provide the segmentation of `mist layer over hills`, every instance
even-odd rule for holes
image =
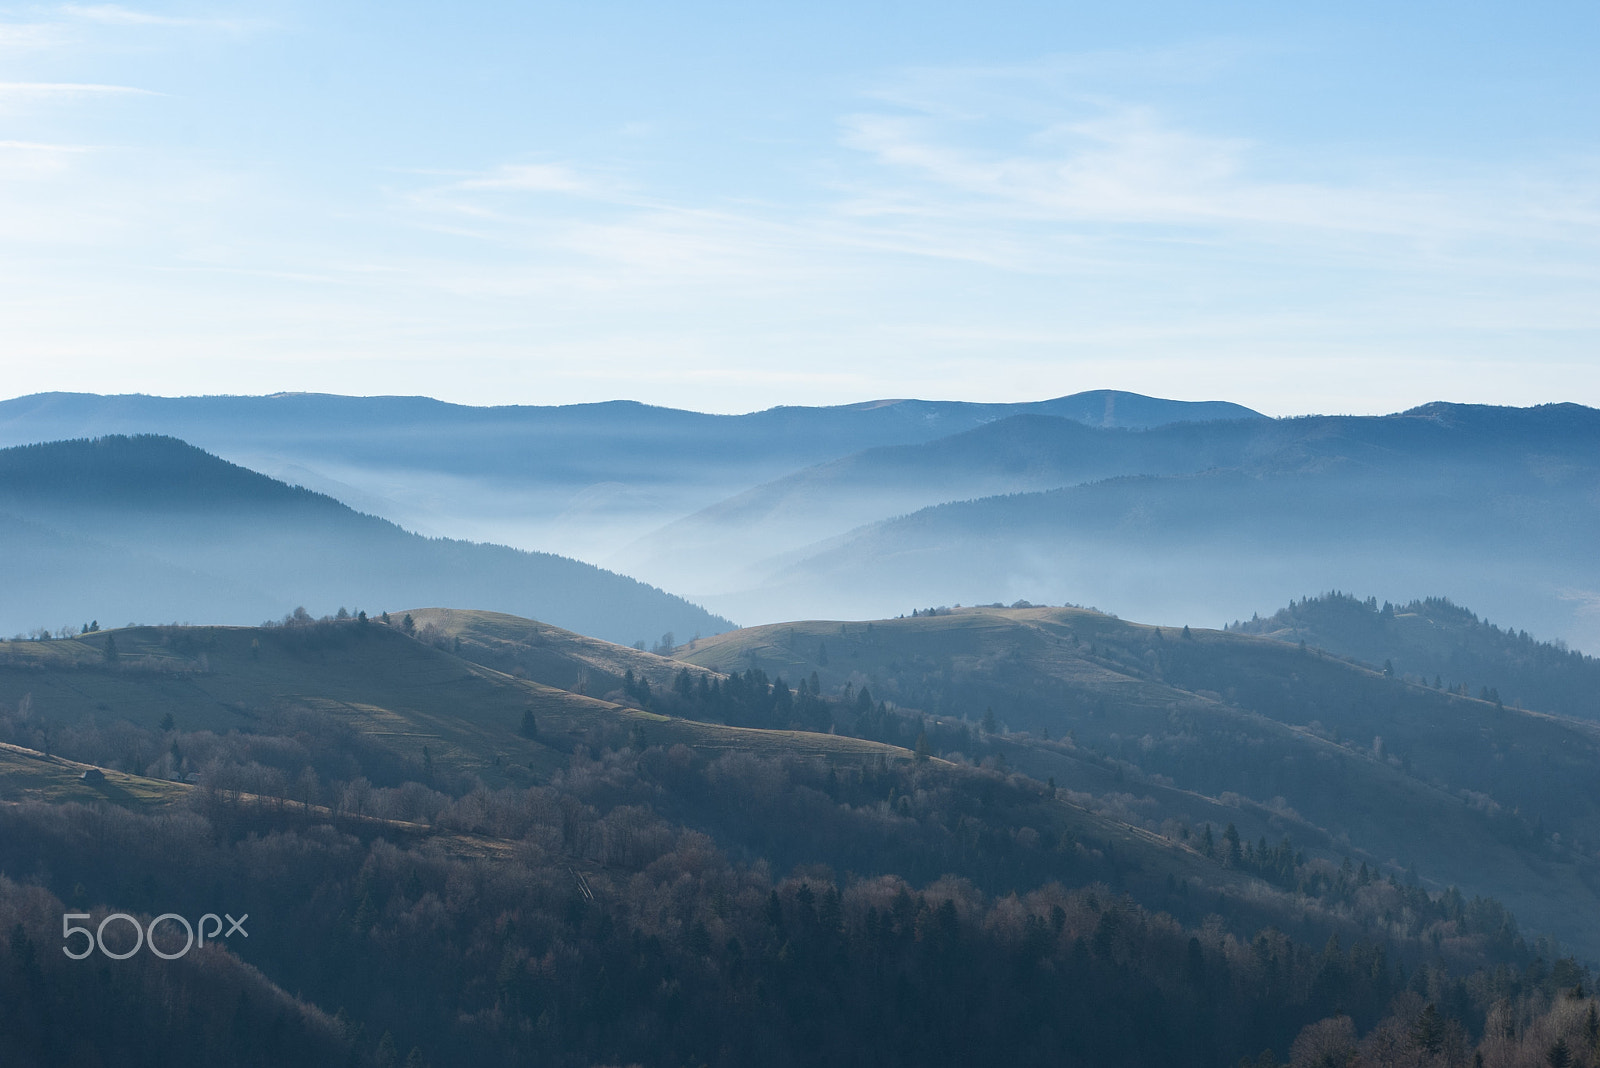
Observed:
[[[864,453],[763,487],[657,535],[664,552],[682,551],[684,535],[717,526],[723,566],[752,584],[720,596],[693,584],[680,585],[749,620],[775,609],[782,616],[882,614],[885,607],[1018,599],[1089,604],[1137,617],[1219,623],[1328,589],[1379,591],[1405,598],[1446,595],[1547,637],[1562,636],[1585,648],[1600,647],[1600,562],[1592,552],[1593,532],[1600,528],[1600,412],[1574,405],[1503,409],[1438,404],[1394,416],[1210,422],[1132,431],[1097,429],[1057,420],[1008,420],[941,442]],[[733,568],[737,544],[753,545],[792,524],[810,538],[828,521],[861,520],[879,495],[901,502],[951,500]],[[984,485],[1003,495],[980,496]]]
[[[656,638],[667,630],[686,636],[728,629],[729,622],[651,586],[563,557],[461,541],[420,537],[381,519],[358,513],[329,497],[275,481],[170,438],[113,436],[0,450],[0,630],[56,629],[88,622],[196,620],[242,624],[278,617],[299,604],[330,611],[340,604],[373,612],[406,604],[467,603],[543,615],[574,629],[622,642]]]
[[[426,534],[490,539],[534,551],[558,551],[648,582],[745,623],[809,617],[896,615],[915,606],[1026,601],[1091,605],[1133,617],[1216,625],[1335,588],[1405,600],[1445,596],[1545,638],[1560,637],[1585,650],[1600,647],[1600,567],[1588,546],[1600,522],[1600,412],[1572,404],[1518,409],[1436,403],[1391,416],[1270,419],[1228,403],[1189,404],[1103,390],[1025,406],[899,401],[718,416],[618,403],[553,408],[466,408],[418,398],[353,398],[304,395],[178,399],[51,394],[0,403],[0,440],[141,429],[172,434]],[[42,520],[12,509],[10,536],[42,553],[77,551],[36,529]],[[171,588],[193,582],[193,566],[127,543]],[[640,623],[632,637],[654,641],[661,630]],[[80,539],[101,534],[43,525]],[[472,597],[415,599],[474,605]]]
[[[1335,1020],[1378,1050],[1391,1033],[1425,1053],[1437,1026],[1463,1051],[1507,1011],[1533,1021],[1557,999],[1586,1011],[1588,973],[1563,953],[1599,960],[1600,814],[1594,661],[1434,599],[1395,606],[1332,595],[1220,632],[1163,612],[1161,628],[1075,608],[973,607],[857,622],[823,618],[739,630],[674,596],[572,559],[423,536],[162,436],[108,437],[0,450],[0,610],[96,618],[257,620],[297,603],[393,610],[393,617],[250,628],[154,626],[0,644],[0,911],[15,926],[0,952],[0,1006],[80,999],[88,972],[36,967],[62,911],[205,909],[204,888],[282,921],[275,938],[233,948],[262,978],[216,989],[282,1006],[273,1047],[334,1048],[324,1063],[392,1063],[409,1046],[438,1063],[658,1063],[780,1063],[809,1064],[824,1032],[839,1063],[967,1064],[1014,1043],[1017,1063],[1223,1064]],[[1490,592],[1534,614],[1590,588],[1595,412],[1569,407],[1516,412],[1436,406],[1383,420],[1227,420],[1127,430],[1026,413],[918,444],[873,447],[755,488],[634,546],[712,577],[766,578],[767,603],[979,600],[969,590],[1042,585],[1070,559],[1073,594],[1222,614],[1284,582],[1379,580]],[[116,1044],[102,1029],[47,1024],[30,1008],[20,1042]],[[138,972],[121,996],[132,1006],[161,1003],[159,978]],[[829,537],[862,516],[975,494]],[[1148,1003],[1175,1027],[1127,1044]],[[670,629],[659,656],[583,636],[649,640]],[[972,989],[1006,991],[976,1012]],[[227,1008],[199,1012],[209,1036]],[[187,869],[149,843],[178,845]]]
[[[660,526],[790,471],[876,446],[924,442],[1025,412],[1109,427],[1144,427],[1182,420],[1256,417],[1258,413],[1228,402],[1179,402],[1102,389],[1037,403],[1013,404],[887,400],[828,408],[782,407],[735,417],[674,410],[621,401],[556,407],[513,406],[478,408],[413,397],[350,397],[295,393],[260,397],[165,397],[44,394],[0,402],[0,446],[103,435],[155,433],[177,437],[245,467],[337,497],[353,507],[426,534],[469,538],[570,555],[609,567],[608,554]]]

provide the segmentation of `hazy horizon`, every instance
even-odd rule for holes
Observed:
[[[1060,394],[1040,395],[1024,393],[1006,397],[964,397],[912,394],[875,396],[800,404],[780,401],[752,408],[723,408],[655,402],[630,395],[616,395],[592,399],[556,402],[518,399],[502,399],[484,402],[451,399],[444,395],[387,391],[369,392],[337,392],[308,389],[272,389],[255,392],[154,392],[147,390],[112,392],[79,388],[43,389],[0,395],[0,403],[53,394],[105,397],[142,397],[167,400],[208,399],[263,399],[277,397],[323,397],[362,400],[398,399],[432,401],[462,408],[544,408],[591,406],[625,403],[698,414],[735,416],[753,415],[785,408],[851,409],[909,402],[990,405],[1039,403],[1083,394],[1118,393],[1188,403],[1236,403],[1269,418],[1368,416],[1394,415],[1433,403],[1512,408],[1531,408],[1575,402],[1585,407],[1600,407],[1563,397],[1520,402],[1459,400],[1446,395],[1432,396],[1396,407],[1378,405],[1366,411],[1305,408],[1288,411],[1266,411],[1229,396],[1211,395],[1179,396],[1170,391],[1146,392],[1118,386],[1090,386]]]
[[[6,288],[7,390],[257,394],[282,389],[419,394],[465,403],[573,403],[623,396],[689,410],[740,411],[908,394],[1005,402],[1110,386],[1166,396],[1227,398],[1267,413],[1397,411],[1441,397],[1464,402],[1600,401],[1594,276],[1600,257],[1595,198],[1595,10],[1349,4],[1323,11],[1254,2],[1200,8],[1158,0],[1116,7],[924,5],[917,13],[826,4],[785,11],[677,5],[669,13],[623,4],[554,10],[491,2],[468,15],[406,1],[371,11],[292,0],[201,6],[170,2],[16,7],[0,14],[0,283]]]

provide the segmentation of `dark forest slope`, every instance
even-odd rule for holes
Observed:
[[[1397,606],[1335,592],[1301,599],[1267,617],[1233,623],[1231,630],[1319,647],[1437,688],[1453,689],[1523,707],[1600,721],[1600,660],[1565,646],[1564,642],[1541,642],[1523,630],[1504,628],[1445,598],[1425,598]]]
[[[147,1050],[150,1037],[96,1017],[110,990],[120,1011],[210,1043],[230,1033],[267,1059],[362,1065],[472,1065],[954,1065],[970,1063],[1224,1066],[1291,1045],[1304,1026],[1341,1012],[1376,1046],[1394,1031],[1408,1055],[1434,1041],[1476,1042],[1498,1000],[1533,1014],[1588,974],[1523,936],[1503,905],[1446,886],[1432,854],[1415,861],[1431,888],[1369,846],[1425,833],[1512,878],[1534,872],[1534,928],[1584,946],[1593,935],[1578,862],[1553,842],[1532,845],[1421,777],[1458,774],[1462,753],[1418,769],[1368,759],[1321,728],[1290,725],[1308,712],[1394,721],[1398,749],[1445,714],[1488,735],[1514,742],[1506,774],[1521,780],[1535,748],[1560,749],[1540,770],[1571,797],[1574,841],[1591,808],[1561,762],[1593,759],[1561,720],[1485,721],[1493,706],[1434,693],[1413,708],[1406,684],[1281,643],[1217,633],[1167,632],[1060,609],[968,612],[862,624],[799,624],[703,639],[684,655],[715,657],[716,673],[495,613],[416,610],[409,615],[249,628],[135,628],[0,645],[0,742],[0,785],[24,800],[0,804],[0,909],[13,931],[0,945],[1,1011],[53,1002],[21,1031],[34,1046],[120,1034]],[[82,970],[37,964],[60,947],[62,910],[91,916],[249,912],[252,937],[207,950],[220,981],[199,991],[146,955],[108,987],[100,959]],[[1051,716],[1051,737],[958,720],[950,708],[987,692],[1004,722]],[[948,696],[942,717],[887,709],[865,685]],[[1359,840],[1329,834],[1320,790],[1372,808],[1347,820]],[[1284,760],[1307,809],[1253,801]],[[624,672],[622,702],[573,692],[585,664],[590,682]],[[81,784],[65,760],[108,768],[106,785]],[[146,800],[84,793],[141,789]],[[228,975],[264,977],[241,990]]]
[[[679,657],[724,671],[757,668],[792,679],[815,673],[825,693],[847,686],[925,716],[942,747],[1002,753],[1009,763],[1089,793],[1124,794],[1121,811],[1153,829],[1221,821],[1206,799],[1232,798],[1228,817],[1248,837],[1288,834],[1334,854],[1355,852],[1386,870],[1408,870],[1508,901],[1523,919],[1600,949],[1600,933],[1589,920],[1600,879],[1592,854],[1600,842],[1600,793],[1592,771],[1600,762],[1600,731],[1586,723],[1516,710],[1410,683],[1295,645],[1214,631],[1142,626],[1084,610],[963,609],[869,623],[809,622],[750,628],[710,638]],[[866,730],[867,736],[906,742],[904,734]]]

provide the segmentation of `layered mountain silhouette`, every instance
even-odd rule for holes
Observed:
[[[176,437],[256,471],[332,495],[355,508],[427,534],[466,537],[567,554],[610,566],[607,554],[664,524],[791,471],[873,447],[930,441],[1017,414],[1041,414],[1109,427],[1145,427],[1178,421],[1261,417],[1246,407],[1226,402],[1182,402],[1102,389],[1037,403],[1012,404],[887,400],[833,407],[784,407],[734,416],[676,410],[623,401],[579,405],[470,407],[417,397],[352,397],[311,394],[176,398],[53,393],[0,401],[0,446],[105,435],[154,433]]]
[[[329,498],[234,465],[167,436],[111,436],[0,450],[0,630],[79,626],[81,620],[258,623],[302,604],[327,613],[340,605],[377,611],[418,604],[463,603],[539,616],[571,629],[625,643],[674,632],[684,637],[728,629],[730,622],[658,589],[568,558],[470,542],[422,537]]]
[[[1193,404],[1104,391],[1016,406],[899,400],[720,417],[620,402],[562,407],[467,408],[419,398],[274,397],[167,398],[49,394],[0,403],[0,440],[142,429],[181,434],[231,460],[300,484],[418,531],[564,553],[673,591],[743,623],[818,616],[883,616],[937,604],[1028,601],[1093,605],[1126,615],[1216,624],[1334,588],[1407,600],[1444,596],[1583,649],[1600,648],[1600,575],[1587,548],[1600,516],[1600,412],[1570,403],[1522,409],[1437,403],[1389,416],[1271,419],[1229,403]],[[176,568],[164,588],[191,583],[195,557],[158,556],[143,541],[124,548],[149,558],[140,573]],[[103,532],[57,526],[11,508],[15,521],[103,541]],[[653,642],[667,628],[642,623],[607,635]],[[401,603],[469,603],[418,593]],[[222,569],[217,580],[255,588],[239,573]],[[673,624],[680,637],[709,628]]]
[[[729,573],[754,578],[741,592],[677,583],[725,611],[751,619],[815,616],[829,606],[835,615],[866,616],[922,605],[1027,600],[1087,604],[1129,615],[1217,623],[1325,590],[1381,591],[1404,598],[1448,595],[1547,637],[1562,636],[1587,649],[1600,645],[1600,568],[1590,548],[1600,521],[1600,412],[1572,404],[1513,409],[1436,404],[1392,416],[1213,422],[1133,431],[1094,429],[1059,420],[1007,421],[953,439],[897,450],[876,450],[761,488],[688,523],[720,528],[719,555]],[[919,495],[947,502],[866,524],[798,548],[771,533],[792,522],[807,536],[860,519],[878,496],[913,502]],[[777,545],[781,551],[734,570],[739,545]],[[666,553],[683,548],[670,529],[658,535]]]

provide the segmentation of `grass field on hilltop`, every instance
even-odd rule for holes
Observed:
[[[0,709],[26,709],[40,722],[61,726],[91,720],[103,726],[125,721],[155,731],[168,715],[181,730],[256,731],[272,714],[300,708],[330,714],[404,759],[421,764],[425,746],[431,761],[502,785],[538,781],[567,762],[574,746],[607,741],[621,746],[631,739],[715,751],[791,752],[855,761],[881,753],[904,760],[904,750],[857,739],[789,732],[763,732],[665,717],[497,671],[404,635],[395,627],[351,622],[300,627],[135,627],[52,641],[0,643]],[[569,660],[607,655],[656,661],[658,674],[667,679],[676,668],[670,660],[581,638]],[[532,711],[539,733],[531,740],[520,733],[524,713]]]
[[[669,688],[684,664],[664,656],[584,636],[538,621],[501,613],[456,609],[428,608],[393,614],[394,620],[410,614],[420,635],[472,660],[522,678],[527,678],[558,688],[599,697],[620,688],[627,671],[648,682],[655,689]],[[699,643],[691,639],[684,647],[694,649]]]

